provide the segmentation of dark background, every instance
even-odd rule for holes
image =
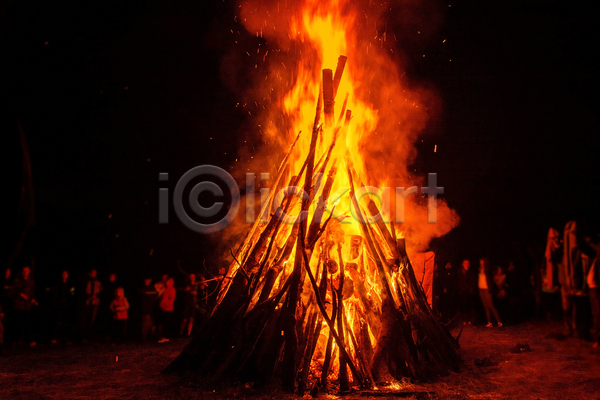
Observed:
[[[2,124],[8,170],[6,177],[9,253],[18,235],[17,211],[21,180],[20,150],[15,120],[21,121],[31,152],[36,222],[19,263],[34,253],[37,279],[48,285],[58,279],[61,268],[80,272],[96,266],[103,275],[114,269],[129,283],[139,283],[142,274],[177,273],[178,258],[187,272],[202,271],[202,259],[211,271],[223,261],[215,251],[216,241],[188,230],[177,221],[171,209],[171,224],[158,225],[158,187],[174,188],[176,178],[196,165],[212,164],[227,168],[234,164],[242,142],[256,132],[246,132],[247,114],[235,105],[239,100],[221,80],[221,59],[233,51],[243,51],[261,40],[248,34],[234,20],[236,5],[233,1],[69,1],[51,2],[14,0],[2,2],[1,32],[3,119]],[[547,2],[535,1],[484,2],[448,1],[427,4],[444,18],[433,26],[422,20],[417,29],[429,35],[426,41],[411,27],[391,27],[404,34],[398,45],[407,57],[407,74],[412,81],[435,87],[441,96],[442,115],[424,134],[414,168],[423,173],[438,172],[438,183],[445,188],[444,199],[461,215],[461,225],[446,237],[431,244],[445,258],[492,256],[499,262],[531,247],[540,256],[549,226],[561,229],[567,220],[575,218],[590,236],[598,233],[599,199],[597,80],[598,16],[591,9],[564,1]],[[158,172],[169,172],[172,182],[158,183]],[[229,30],[239,31],[235,45]]]

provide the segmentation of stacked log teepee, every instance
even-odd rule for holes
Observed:
[[[183,351],[165,371],[192,370],[209,379],[251,381],[261,385],[278,376],[284,390],[300,394],[337,383],[341,392],[347,391],[352,387],[372,388],[381,382],[404,378],[426,378],[458,368],[461,362],[457,343],[432,311],[408,259],[403,239],[396,239],[394,226],[389,227],[380,219],[375,223],[360,223],[361,235],[345,235],[338,220],[324,217],[327,204],[322,199],[328,199],[336,174],[346,173],[351,186],[352,207],[360,222],[379,215],[378,206],[371,199],[360,205],[353,195],[356,187],[362,186],[349,158],[343,160],[345,167],[331,156],[351,118],[351,110],[346,110],[347,96],[338,119],[334,121],[333,106],[346,58],[341,56],[335,72],[323,70],[322,93],[318,99],[309,152],[301,168],[285,186],[282,182],[289,158],[299,138],[292,144],[277,173],[275,187],[301,185],[308,196],[301,198],[290,192],[265,224],[257,219],[232,261],[227,281],[220,292],[214,311]],[[322,126],[320,114],[324,114],[324,128],[334,130],[333,140],[316,161],[316,148]],[[293,210],[307,212],[314,202],[312,215],[294,224],[285,223],[280,216]],[[343,246],[351,249],[349,259],[344,261]],[[377,291],[367,287],[375,282]],[[356,317],[348,318],[350,308]]]

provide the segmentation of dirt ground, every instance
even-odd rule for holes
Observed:
[[[0,358],[0,399],[78,399],[83,398],[106,399],[144,399],[148,398],[169,399],[210,399],[233,398],[278,399],[295,397],[271,388],[253,389],[250,384],[211,386],[188,378],[161,375],[160,371],[180,352],[186,341],[181,339],[162,344],[144,344],[132,343],[119,346],[92,344],[34,348],[20,351],[9,351]],[[439,378],[436,382],[415,384],[404,382],[401,390],[422,392],[409,398],[455,399],[600,399],[600,354],[588,343],[572,338],[561,338],[559,326],[543,323],[527,323],[519,326],[487,329],[482,327],[466,327],[461,336],[461,350],[465,363],[462,372]],[[399,397],[400,393],[386,393],[381,389],[380,396],[374,397],[369,393],[354,393],[343,398],[382,398]],[[531,351],[510,353],[517,343],[528,344]],[[489,366],[475,366],[481,359]],[[334,395],[321,395],[322,398],[338,398]]]

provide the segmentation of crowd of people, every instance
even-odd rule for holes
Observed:
[[[216,276],[206,279],[200,274],[185,274],[178,288],[174,278],[166,274],[156,281],[146,276],[138,290],[125,289],[114,272],[110,273],[105,281],[100,280],[97,269],[91,269],[79,283],[73,283],[68,270],[62,271],[55,287],[38,290],[30,266],[25,265],[15,274],[10,268],[5,271],[0,302],[0,345],[35,346],[42,340],[52,343],[93,340],[120,343],[126,340],[157,340],[162,343],[175,337],[191,335],[193,327],[203,320],[212,304],[210,300],[218,291],[224,279],[225,269],[221,268]],[[37,299],[41,291],[46,303],[41,305]]]
[[[121,285],[117,273],[110,273],[105,281],[100,280],[96,269],[90,270],[79,284],[72,284],[69,271],[63,270],[56,286],[44,290],[44,302],[37,302],[39,294],[30,267],[26,265],[13,275],[11,268],[6,270],[0,300],[0,346],[5,342],[33,346],[41,339],[54,343],[78,340],[104,340],[117,343],[133,339],[144,341],[153,339],[164,343],[175,336],[191,336],[193,328],[209,314],[216,296],[225,281],[225,269],[221,268],[216,275],[207,280],[200,274],[182,274],[177,285],[174,277],[165,274],[156,281],[147,276],[136,291]],[[578,233],[576,223],[572,221],[566,224],[563,235],[550,228],[546,249],[541,262],[536,261],[528,267],[508,259],[492,268],[489,257],[480,257],[476,262],[464,258],[457,269],[449,262],[440,268],[435,264],[433,278],[433,307],[445,323],[458,322],[466,325],[482,323],[489,328],[519,323],[528,318],[538,316],[564,320],[567,335],[577,334],[597,347],[600,336],[600,288],[599,253],[597,242]],[[33,324],[39,328],[34,336],[32,328]],[[43,306],[44,312],[35,312]]]
[[[564,322],[566,335],[572,335],[576,333],[580,338],[592,341],[597,349],[600,337],[600,250],[598,242],[583,234],[579,230],[576,221],[570,221],[565,225],[562,235],[554,228],[549,229],[544,260],[541,270],[541,295],[544,306],[544,311],[547,315],[560,314]]]
[[[533,287],[529,276],[517,268],[515,262],[509,260],[504,264],[492,268],[489,258],[483,257],[477,260],[476,266],[468,259],[463,259],[459,268],[454,268],[451,263],[446,263],[444,268],[435,267],[434,276],[434,289],[435,295],[434,306],[445,322],[458,321],[466,325],[475,324],[483,319],[487,327],[502,327],[504,323],[514,324],[522,321],[525,317],[529,316],[533,300]]]
[[[596,349],[600,338],[600,269],[598,242],[578,232],[576,222],[570,221],[566,225],[562,234],[556,229],[550,229],[545,252],[539,260],[533,255],[531,262],[526,268],[510,260],[493,267],[488,257],[482,257],[475,263],[468,259],[463,260],[458,268],[447,262],[443,268],[434,267],[434,307],[445,322],[460,322],[467,325],[482,322],[488,327],[502,327],[504,323],[514,324],[536,316],[553,320],[562,320],[565,328],[564,336],[576,335],[580,338],[592,342]]]

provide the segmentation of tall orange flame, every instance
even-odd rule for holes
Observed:
[[[283,150],[300,131],[304,132],[295,148],[291,171],[298,172],[308,152],[317,99],[320,94],[321,72],[324,68],[335,70],[339,55],[347,56],[348,60],[337,94],[335,106],[336,120],[347,95],[347,109],[352,110],[352,120],[344,134],[339,137],[331,158],[339,164],[351,159],[354,168],[364,184],[377,187],[390,186],[393,200],[394,187],[408,187],[425,183],[422,179],[411,174],[408,169],[416,154],[414,143],[426,125],[431,113],[436,111],[429,106],[435,98],[431,92],[411,87],[399,71],[399,62],[395,48],[396,37],[388,32],[379,16],[392,5],[386,3],[381,5],[345,0],[308,0],[291,2],[247,0],[240,3],[240,20],[249,32],[255,33],[266,39],[271,50],[288,54],[288,62],[271,64],[269,75],[266,79],[271,85],[278,82],[289,87],[284,96],[273,103],[261,120],[262,133],[270,141],[281,144]],[[404,223],[398,227],[398,236],[405,236],[410,251],[424,251],[431,239],[445,234],[458,224],[458,216],[442,200],[438,199],[438,224],[427,224],[426,204],[416,196],[407,197]],[[317,159],[323,155],[334,138],[334,127],[324,127],[317,151]],[[349,186],[346,174],[338,172],[332,191]],[[347,218],[345,228],[346,234],[359,234],[359,228],[351,218]],[[349,215],[350,205],[349,199],[346,195],[335,209]],[[294,70],[289,82],[281,82],[282,68]],[[259,152],[254,158],[267,157]]]

